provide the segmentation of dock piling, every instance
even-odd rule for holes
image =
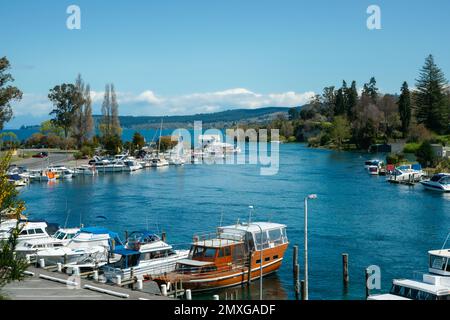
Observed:
[[[219,300],[219,295],[213,295],[213,300]]]
[[[142,291],[143,289],[143,281],[142,279],[138,279],[137,282],[137,289],[138,291]]]
[[[348,264],[348,255],[347,253],[343,253],[342,255],[343,267],[343,280],[344,288],[347,288],[349,283],[349,279]]]
[[[300,295],[300,281],[299,277],[300,269],[299,264],[296,264],[294,267],[294,288],[296,296],[296,299],[298,299]]]
[[[164,242],[166,242],[166,233],[164,230],[161,235],[161,240]]]
[[[367,299],[370,295],[370,289],[368,283],[369,275],[369,271],[367,267],[365,270],[365,293],[366,301]]]
[[[192,300],[192,294],[190,289],[187,289],[185,292],[186,296],[186,300]]]
[[[57,270],[58,272],[62,272],[62,264],[61,263],[57,263]]]
[[[300,283],[301,289],[301,300],[306,300],[306,294],[305,281],[303,280],[302,279]]]
[[[43,259],[39,259],[39,264],[40,268],[45,268],[45,260]]]
[[[94,281],[98,282],[99,278],[98,270],[94,270],[93,277]]]
[[[167,296],[167,286],[166,284],[162,284],[161,287],[161,293],[163,296]]]

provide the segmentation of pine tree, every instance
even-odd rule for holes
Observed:
[[[368,97],[370,97],[371,101],[375,104],[377,100],[378,96],[378,89],[376,86],[376,79],[373,77],[372,76],[368,83],[364,84],[363,88],[363,92],[362,94]]]
[[[401,91],[401,93],[398,102],[399,112],[401,123],[401,130],[405,138],[410,125],[411,119],[411,100],[410,93],[407,82],[405,81],[402,86]]]
[[[90,85],[88,84],[85,89],[84,94],[84,100],[85,104],[84,109],[84,126],[85,138],[88,139],[90,138],[93,132],[94,128],[94,121],[92,115],[92,102],[90,89]]]
[[[429,55],[426,59],[424,65],[420,71],[419,78],[415,80],[417,89],[414,94],[415,98],[417,122],[425,125],[429,129],[439,133],[442,133],[447,130],[449,125],[448,121],[448,103],[444,93],[447,82],[443,72],[438,67],[435,63],[432,55]]]
[[[344,80],[341,88],[337,90],[336,96],[335,99],[335,116],[342,115],[346,114],[346,108],[347,104],[346,99],[346,94],[348,89],[347,86],[346,81]]]
[[[347,89],[345,102],[346,100],[346,111],[348,119],[353,119],[355,118],[354,114],[356,105],[357,105],[358,99],[358,94],[356,86],[356,81],[352,81],[351,88]]]

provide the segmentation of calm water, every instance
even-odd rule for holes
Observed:
[[[424,191],[421,186],[411,187],[387,184],[383,177],[369,177],[362,167],[366,155],[311,149],[299,144],[280,145],[280,172],[274,176],[259,176],[259,167],[252,165],[188,165],[178,168],[149,169],[130,174],[122,173],[79,178],[52,184],[32,184],[21,193],[27,204],[29,216],[64,224],[68,213],[68,225],[97,225],[108,227],[118,232],[149,228],[155,232],[166,231],[170,243],[187,246],[194,232],[213,230],[219,224],[222,211],[224,224],[247,219],[249,205],[255,206],[254,221],[258,219],[288,224],[288,234],[291,243],[282,267],[278,273],[264,279],[265,298],[294,299],[292,275],[292,244],[303,245],[303,197],[311,193],[318,193],[318,199],[309,202],[310,299],[364,299],[364,268],[373,264],[380,266],[382,273],[382,290],[388,291],[393,277],[412,277],[414,271],[426,270],[428,249],[440,248],[449,230],[450,196]],[[350,286],[347,293],[343,292],[341,256],[343,252],[349,253]],[[227,289],[227,294],[238,292],[238,297],[258,297],[258,284],[254,283],[249,289]],[[106,216],[106,221],[97,216]],[[221,299],[226,291],[221,291]]]

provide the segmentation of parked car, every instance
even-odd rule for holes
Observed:
[[[35,158],[43,158],[48,157],[48,153],[46,152],[40,152],[38,153],[33,155],[32,157]]]

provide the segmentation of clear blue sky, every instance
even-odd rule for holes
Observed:
[[[449,0],[417,1],[397,0],[393,1],[363,0],[328,1],[272,0],[212,0],[126,1],[42,0],[38,1],[3,1],[0,5],[0,56],[6,55],[12,64],[15,83],[28,96],[17,108],[17,117],[9,126],[41,120],[47,111],[45,98],[49,89],[58,83],[72,81],[80,72],[95,92],[101,93],[106,82],[113,82],[121,95],[121,114],[171,114],[221,110],[229,103],[242,108],[277,104],[272,95],[281,95],[279,104],[301,101],[303,92],[321,92],[324,86],[341,84],[342,79],[355,80],[360,86],[372,76],[376,77],[379,88],[386,92],[397,92],[404,79],[412,85],[427,54],[433,53],[438,64],[450,78],[450,4]],[[370,30],[366,29],[367,7],[375,3],[381,7],[382,30]],[[67,30],[66,25],[66,9],[71,3],[81,7],[81,30]],[[282,94],[293,93],[287,98]],[[242,88],[237,92],[229,89]]]

